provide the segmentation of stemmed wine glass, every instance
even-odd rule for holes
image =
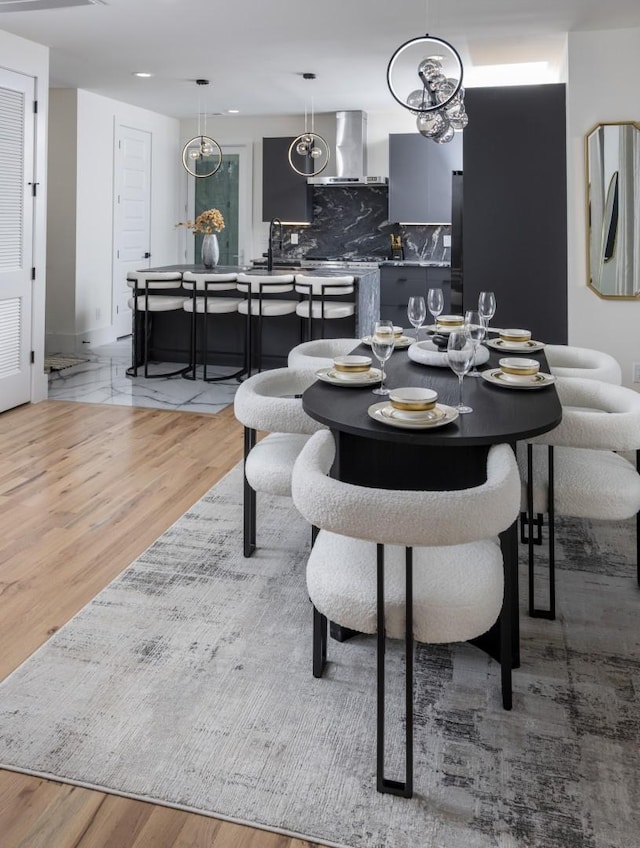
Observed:
[[[444,296],[441,288],[431,288],[428,290],[427,301],[429,311],[433,317],[434,324],[437,324],[437,318],[442,312],[444,308]]]
[[[478,305],[478,310],[485,326],[486,335],[488,336],[490,320],[494,317],[496,310],[496,301],[495,294],[491,291],[481,291],[479,296]]]
[[[419,331],[426,318],[426,308],[424,296],[410,296],[408,303],[407,312],[409,321],[416,330],[416,343],[419,339]]]
[[[474,310],[470,310],[465,313],[465,330],[473,344],[474,350],[472,365],[472,369],[467,376],[474,377],[480,377],[481,373],[476,366],[476,358],[478,347],[485,337],[486,331],[484,320],[479,312]]]
[[[380,363],[381,369],[381,381],[380,386],[374,389],[373,393],[379,395],[386,395],[390,394],[390,390],[385,387],[385,363],[390,357],[393,351],[395,342],[394,329],[393,321],[381,320],[376,322],[373,334],[371,340],[371,345],[372,351]]]
[[[469,370],[473,360],[475,347],[465,330],[460,331],[452,331],[449,336],[447,348],[447,354],[448,362],[452,370],[457,374],[459,381],[459,401],[455,408],[461,414],[473,412],[472,408],[463,404],[463,377]]]

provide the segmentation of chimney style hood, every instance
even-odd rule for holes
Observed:
[[[332,185],[336,186],[357,185],[385,185],[389,182],[387,177],[367,176],[367,151],[366,147],[367,135],[367,116],[365,112],[359,111],[338,111],[336,115],[336,162],[337,176],[311,177],[306,181],[312,185]]]

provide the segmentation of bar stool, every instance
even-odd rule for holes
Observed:
[[[191,313],[190,358],[190,372],[184,374],[186,379],[195,380],[196,374],[197,342],[197,315],[203,315],[202,348],[203,380],[208,383],[237,378],[246,372],[246,364],[233,374],[207,378],[208,328],[208,315],[213,314],[218,315],[236,313],[243,298],[233,297],[210,296],[214,293],[225,291],[237,291],[236,283],[237,273],[195,272],[185,272],[182,277],[182,286],[191,293],[191,297],[184,302],[183,311]],[[199,291],[204,294],[198,296]]]
[[[250,377],[252,372],[254,342],[252,328],[252,318],[257,316],[256,344],[258,355],[258,371],[261,371],[262,341],[262,319],[294,314],[298,305],[298,300],[279,299],[273,296],[293,291],[294,275],[290,274],[267,275],[239,273],[237,279],[237,289],[247,295],[238,307],[238,312],[246,316],[246,334],[247,372]]]
[[[299,317],[307,320],[307,327],[306,340],[313,340],[313,321],[320,320],[321,328],[320,337],[325,338],[325,319],[341,319],[355,315],[355,296],[353,301],[326,299],[328,295],[334,297],[354,294],[356,287],[355,278],[351,276],[325,277],[318,277],[296,274],[295,279],[295,291],[307,297],[297,305],[296,313]]]
[[[139,364],[144,365],[144,378],[158,378],[182,375],[189,369],[189,365],[167,372],[148,374],[149,359],[148,350],[151,325],[150,312],[182,311],[185,297],[181,295],[169,294],[150,294],[154,292],[180,289],[182,277],[182,272],[160,272],[142,271],[127,273],[127,283],[133,290],[133,295],[127,302],[133,313],[132,334],[132,365],[126,372],[128,376],[137,376]],[[141,311],[144,315],[143,328],[143,363],[138,363],[139,323],[138,315]]]

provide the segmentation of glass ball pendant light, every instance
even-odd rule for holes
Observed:
[[[218,171],[222,163],[222,151],[219,144],[212,138],[206,135],[206,110],[201,121],[200,97],[199,98],[198,109],[198,135],[191,139],[184,145],[182,153],[182,164],[186,171],[191,175],[197,178],[210,177]],[[195,81],[198,86],[205,86],[209,84],[209,80],[199,79]]]
[[[310,129],[308,125],[308,116],[305,108],[305,131],[295,138],[289,147],[288,158],[290,166],[296,173],[306,177],[319,175],[327,167],[330,157],[330,152],[328,144],[322,136],[315,132],[313,103],[312,101]],[[315,73],[302,73],[303,79],[312,80],[316,78]]]
[[[469,122],[464,108],[463,69],[461,58],[453,46],[444,40],[427,34],[405,42],[393,54],[387,67],[387,83],[391,94],[398,103],[416,115],[417,128],[420,133],[438,143],[446,143],[452,140],[456,131],[464,129]]]

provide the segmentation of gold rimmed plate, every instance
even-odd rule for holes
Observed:
[[[500,338],[487,340],[485,343],[487,346],[499,351],[508,352],[527,352],[531,353],[540,351],[544,349],[545,344],[539,341],[531,340],[522,343],[506,342],[501,339]]]
[[[403,336],[394,338],[394,349],[406,349],[415,342],[415,339],[405,335]],[[372,337],[369,334],[361,339],[362,343],[370,346]]]
[[[424,412],[421,417],[412,417],[417,414],[413,412],[409,418],[407,414],[393,408],[387,400],[371,405],[368,409],[368,413],[371,418],[381,423],[396,427],[410,429],[426,429],[443,426],[455,420],[458,416],[458,411],[453,407],[438,403],[434,409]]]
[[[336,371],[333,367],[321,369],[315,373],[318,380],[335,385],[346,387],[353,387],[374,385],[380,382],[381,378],[381,369],[373,368],[366,372],[357,372],[349,373]]]
[[[481,377],[491,384],[511,389],[539,389],[553,384],[556,380],[555,376],[543,372],[539,372],[528,379],[523,378],[518,380],[509,379],[509,375],[504,374],[499,367],[481,372]]]

